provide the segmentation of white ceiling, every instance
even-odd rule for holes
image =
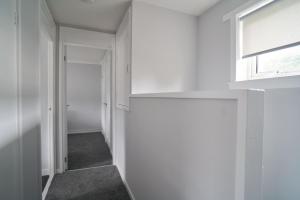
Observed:
[[[67,63],[71,63],[88,64],[100,64],[105,54],[106,50],[104,50],[92,48],[77,46],[67,46]]]
[[[85,3],[80,0],[47,0],[48,6],[56,22],[62,24],[80,28],[80,27],[89,29],[94,30],[102,31],[103,32],[114,33],[119,25],[126,11],[130,4],[130,0],[97,0],[93,3]]]
[[[192,15],[198,16],[221,0],[139,0],[137,1],[147,2],[147,3],[163,7],[181,12]]]
[[[131,0],[46,0],[56,22],[62,25],[101,31],[104,32],[115,33],[126,11],[130,4]],[[141,1],[151,4],[185,13],[198,16],[206,10],[221,0],[136,0]],[[83,1],[90,1],[94,3],[84,3]]]

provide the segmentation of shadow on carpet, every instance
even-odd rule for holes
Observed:
[[[86,168],[101,166],[108,165],[112,165],[112,157],[108,146],[103,135],[99,132],[100,133],[92,133],[72,134],[68,134],[68,169],[70,170]]]
[[[55,176],[47,194],[46,200],[130,200],[130,197],[125,187],[119,174],[118,169],[114,166],[104,166],[106,167],[101,167],[79,170],[73,171],[69,171],[63,174],[59,174]]]

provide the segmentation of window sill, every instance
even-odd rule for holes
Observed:
[[[240,81],[230,82],[229,84],[229,88],[232,89],[267,89],[286,88],[295,88],[300,87],[300,75],[297,75],[295,76],[280,77],[274,78],[258,79],[254,80]]]

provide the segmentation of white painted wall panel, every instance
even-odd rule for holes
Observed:
[[[99,65],[103,58],[105,54],[105,50],[97,49],[93,48],[89,48],[78,46],[67,46],[67,62],[70,63],[92,64],[94,64]]]
[[[20,37],[20,68],[19,72],[20,78],[20,105],[22,144],[22,167],[23,177],[22,181],[23,185],[23,199],[38,200],[42,199],[41,192],[41,166],[40,144],[41,124],[39,96],[39,0],[23,0],[20,4],[21,13],[20,18],[20,24],[21,28]]]
[[[235,100],[193,99],[141,98],[132,98],[131,105],[131,111],[128,115],[128,124],[126,135],[126,148],[125,152],[126,162],[126,178],[136,198],[146,200],[160,199],[169,200],[191,200],[198,199],[215,200],[217,199],[228,200],[234,199],[235,155],[236,149],[236,133],[237,105]]]
[[[265,131],[263,141],[263,164],[264,168],[263,173],[263,200],[280,200],[285,199],[292,200],[296,200],[300,199],[300,192],[299,188],[300,176],[300,117],[300,88],[295,89],[279,89],[269,90],[266,92],[265,103]]]
[[[197,58],[198,64],[197,79],[198,85],[197,89],[202,90],[229,90],[228,84],[230,81],[230,21],[223,22],[223,16],[229,12],[233,10],[248,0],[225,0],[227,1],[222,1],[201,15],[198,19],[198,51]]]
[[[68,133],[76,132],[80,132],[99,131],[102,129],[101,124],[101,105],[102,101],[101,92],[101,69],[100,65],[74,64],[67,64],[67,104],[69,105],[67,113],[68,125]]]
[[[40,90],[41,118],[41,149],[42,169],[42,173],[48,171],[49,171],[50,167],[49,150],[49,134],[48,113],[48,61],[48,40],[47,36],[43,33],[41,33],[40,36]]]
[[[197,17],[184,14],[141,2],[134,1],[132,8],[132,93],[151,93],[185,91],[195,89],[196,84],[195,79],[197,44]]]

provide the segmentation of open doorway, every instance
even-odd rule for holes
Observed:
[[[72,170],[95,167],[108,165],[112,165],[112,157],[110,149],[111,145],[110,122],[110,115],[111,111],[110,104],[110,81],[111,59],[111,51],[109,50],[73,45],[65,45],[66,91],[66,112],[67,130],[65,138],[66,140],[67,160],[67,169]]]
[[[59,40],[58,44],[59,50],[59,60],[58,76],[59,74],[58,114],[57,163],[57,172],[62,173],[69,169],[87,168],[104,165],[112,164],[114,160],[114,148],[115,148],[113,136],[114,130],[113,120],[115,111],[113,105],[115,101],[114,71],[115,67],[115,35],[93,31],[60,26],[59,29]],[[68,137],[79,136],[88,132],[100,135],[108,148],[111,155],[109,161],[94,163],[90,160],[90,164],[80,164],[76,167],[69,167],[71,155],[69,153],[73,152],[73,158],[81,154],[82,158],[76,158],[75,161],[81,159],[86,161],[88,156],[93,157],[91,153],[84,154],[77,149],[80,144],[74,145],[72,152],[69,143]],[[76,106],[76,99],[74,104],[68,95],[71,90],[79,91],[80,87],[83,91],[83,95],[79,95],[79,99],[83,99],[87,100],[86,96],[97,96],[97,106],[90,110],[90,115],[88,112],[82,115],[78,114]],[[79,78],[73,78],[74,83],[70,83],[70,77],[68,80],[68,65],[75,65],[80,68],[78,65],[90,65],[88,69],[95,68],[94,73],[89,72],[87,67],[82,67]],[[83,115],[86,123],[82,125],[80,121],[75,122],[69,120],[82,118]],[[93,84],[91,79],[81,80],[83,76],[92,77],[96,80]],[[91,85],[91,89],[84,89],[84,83]],[[96,142],[97,148],[102,145],[98,142]],[[99,151],[94,155],[101,156]],[[75,141],[84,141],[82,138]],[[88,91],[93,89],[95,92]],[[84,128],[83,125],[89,125]],[[94,115],[98,117],[90,117]],[[91,103],[87,102],[88,106]],[[73,68],[69,66],[70,70]],[[76,88],[72,86],[77,85]],[[90,73],[90,75],[85,74]]]

